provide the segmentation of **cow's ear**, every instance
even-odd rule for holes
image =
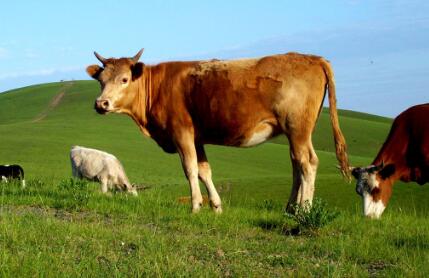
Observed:
[[[393,164],[388,164],[382,169],[378,172],[382,179],[386,179],[393,175],[395,172],[395,165]]]
[[[143,64],[145,63],[139,62],[135,64],[131,67],[132,75],[132,79],[135,80],[142,76],[145,65]]]
[[[103,70],[103,68],[97,65],[91,65],[86,68],[86,72],[87,72],[89,76],[97,80],[98,80],[100,74]]]

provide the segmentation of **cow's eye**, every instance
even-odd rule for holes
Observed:
[[[129,81],[128,80],[127,78],[123,78],[122,81],[123,84],[125,84]]]

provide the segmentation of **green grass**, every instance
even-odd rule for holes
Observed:
[[[286,138],[279,137],[263,145],[248,149],[207,146],[207,153],[213,169],[215,183],[221,190],[225,213],[217,217],[206,206],[199,215],[190,215],[190,206],[179,204],[176,198],[190,194],[177,155],[166,155],[153,141],[143,136],[129,117],[117,115],[99,116],[91,108],[99,91],[98,84],[89,80],[32,86],[0,94],[0,164],[18,163],[25,168],[28,186],[24,191],[16,184],[0,184],[0,275],[5,276],[155,276],[310,276],[423,276],[428,273],[429,249],[428,191],[414,184],[396,183],[391,201],[381,221],[371,221],[361,217],[361,202],[354,190],[354,185],[344,182],[337,171],[328,112],[323,111],[314,135],[314,141],[320,161],[315,195],[340,212],[339,216],[322,228],[311,233],[294,236],[290,232],[296,224],[282,213],[291,188],[291,168]],[[101,149],[114,154],[121,160],[131,181],[149,186],[135,198],[126,194],[101,195],[99,184],[70,181],[71,172],[68,154],[72,145],[79,145]],[[388,135],[391,119],[349,111],[340,111],[340,122],[348,143],[351,161],[356,165],[369,164]],[[48,109],[50,101],[63,90],[64,96],[58,106]],[[42,120],[34,121],[42,114],[47,114]]]

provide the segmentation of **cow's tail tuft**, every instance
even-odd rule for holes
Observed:
[[[328,61],[323,60],[323,66],[327,79],[327,85],[329,104],[329,108],[330,118],[332,126],[335,144],[336,154],[337,159],[340,164],[340,168],[342,175],[350,181],[351,177],[349,163],[348,159],[346,142],[344,137],[340,128],[337,111],[336,102],[336,97],[335,82],[334,78],[333,71]]]

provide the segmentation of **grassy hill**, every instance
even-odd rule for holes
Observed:
[[[2,184],[2,209],[0,245],[4,247],[0,267],[4,276],[16,273],[27,274],[44,269],[46,275],[55,277],[60,265],[72,261],[66,268],[71,275],[81,273],[100,275],[104,273],[161,276],[169,275],[232,276],[312,275],[395,274],[400,270],[405,276],[420,273],[416,268],[428,257],[429,241],[427,220],[429,191],[412,184],[396,184],[394,190],[394,195],[382,221],[366,221],[360,217],[361,201],[354,192],[354,185],[344,182],[337,171],[331,127],[327,110],[323,110],[314,135],[314,141],[320,161],[315,194],[343,213],[338,221],[325,229],[315,238],[285,236],[282,227],[288,223],[280,212],[290,193],[291,171],[287,142],[284,137],[277,137],[270,142],[254,148],[247,149],[207,146],[207,152],[213,171],[215,184],[222,189],[221,195],[225,205],[225,213],[217,218],[206,208],[199,216],[189,216],[189,207],[176,203],[177,197],[189,195],[189,189],[181,168],[178,156],[166,154],[150,139],[144,137],[129,117],[118,115],[98,116],[93,109],[94,100],[99,93],[98,83],[91,81],[75,81],[39,85],[14,90],[0,94],[0,164],[18,163],[24,167],[29,185],[25,191],[11,185]],[[117,194],[110,198],[100,195],[98,185],[91,184],[84,198],[63,186],[71,174],[68,154],[72,144],[102,149],[115,155],[122,161],[131,182],[152,186],[137,198]],[[341,127],[348,143],[351,162],[355,165],[370,164],[390,130],[391,119],[350,111],[339,111]],[[403,235],[388,233],[399,229]],[[373,251],[373,246],[378,246],[380,253]],[[44,239],[45,234],[57,241]],[[362,245],[353,251],[357,243]],[[43,256],[37,255],[39,248]]]

